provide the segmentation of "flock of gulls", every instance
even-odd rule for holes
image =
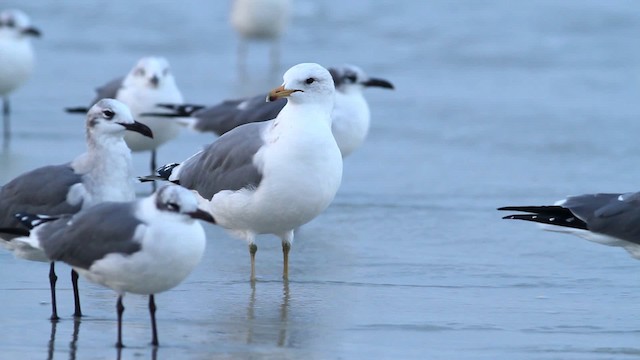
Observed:
[[[344,65],[328,68],[315,63],[301,63],[290,68],[283,74],[283,83],[269,92],[251,98],[227,101],[211,106],[185,103],[166,58],[144,57],[126,74],[98,87],[96,97],[89,105],[65,109],[71,113],[82,113],[86,118],[86,152],[63,164],[46,166],[29,171],[11,180],[0,188],[0,244],[19,258],[50,263],[49,278],[51,292],[52,322],[59,319],[57,310],[55,262],[60,261],[70,265],[74,297],[74,318],[83,316],[78,288],[78,276],[114,290],[118,295],[117,305],[118,329],[117,347],[123,347],[122,334],[123,296],[127,293],[148,295],[152,329],[152,344],[158,346],[154,295],[173,288],[186,278],[203,256],[206,239],[201,221],[216,224],[247,243],[251,261],[250,280],[255,282],[256,235],[272,234],[281,239],[283,255],[283,280],[289,277],[289,253],[294,240],[294,230],[315,218],[330,205],[341,184],[343,159],[363,144],[369,128],[370,112],[362,91],[368,87],[394,88],[389,81],[370,77],[356,65]],[[33,65],[33,50],[29,39],[41,34],[20,10],[6,10],[0,13],[0,91],[4,104],[4,137],[10,137],[8,95],[27,79]],[[183,128],[219,135],[215,140],[183,161],[158,167],[156,153],[160,146],[178,136]],[[132,168],[131,151],[151,151],[150,169],[137,172]],[[145,198],[137,199],[134,189],[136,182],[161,181],[165,183]],[[235,16],[234,25],[243,18]]]
[[[54,263],[60,261],[70,264],[75,306],[74,317],[82,316],[77,280],[79,275],[117,292],[118,347],[122,347],[123,295],[129,293],[148,295],[152,329],[152,344],[158,346],[154,294],[171,289],[185,279],[202,258],[207,240],[200,221],[216,224],[247,243],[251,261],[250,279],[255,282],[256,235],[270,233],[281,239],[283,255],[283,279],[289,278],[288,260],[296,229],[315,218],[330,205],[341,183],[343,160],[364,143],[369,128],[370,112],[362,91],[368,87],[394,88],[389,81],[370,77],[356,65],[344,65],[327,68],[314,63],[301,63],[284,72],[283,84],[267,93],[244,99],[228,100],[212,106],[185,103],[166,58],[143,57],[125,74],[97,88],[95,99],[86,107],[67,108],[68,112],[86,115],[86,152],[64,164],[41,167],[18,176],[0,188],[0,243],[19,258],[50,263],[49,277],[51,292],[52,320],[58,320],[55,287],[57,279]],[[497,209],[521,213],[503,217],[540,223],[544,229],[573,234],[601,244],[622,247],[640,260],[640,193],[594,194],[570,197],[550,206],[508,206]],[[17,9],[0,12],[0,95],[3,99],[4,137],[10,136],[9,94],[26,81],[32,71],[34,54],[29,38],[41,36],[25,14]],[[184,128],[218,135],[214,141],[181,162],[158,166],[156,152],[163,144],[177,137]],[[267,10],[242,6],[246,1],[235,1],[231,21],[244,38],[278,36],[285,18],[266,24],[259,23]],[[152,175],[138,176],[132,165],[131,151],[149,151]],[[145,198],[137,199],[133,188],[137,181],[167,182]],[[243,57],[246,52],[244,39],[238,51]],[[277,58],[276,44],[271,57]],[[284,8],[276,14],[287,14]]]

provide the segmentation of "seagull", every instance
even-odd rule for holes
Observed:
[[[603,245],[621,247],[627,251],[633,257],[640,260],[640,228],[639,224],[640,216],[640,191],[630,193],[603,193],[572,196],[548,206],[509,206],[500,208],[497,210],[518,211],[526,213],[506,216],[502,219],[515,219],[536,222],[545,230],[572,234]]]
[[[291,9],[291,0],[233,0],[230,15],[230,22],[235,31],[239,34],[240,38],[238,46],[238,67],[241,72],[244,72],[247,55],[247,43],[252,40],[264,40],[271,41],[271,65],[272,69],[277,70],[279,63],[279,38],[286,27],[289,21]]]
[[[370,110],[363,93],[364,88],[377,87],[389,89],[394,89],[393,84],[387,80],[370,77],[358,66],[346,64],[328,69],[332,76],[336,87],[335,107],[332,113],[332,131],[344,159],[362,145],[368,133],[370,124]],[[252,122],[265,121],[275,118],[286,103],[285,99],[272,102],[264,102],[265,96],[259,95],[249,98],[225,101],[220,104],[209,107],[192,104],[159,104],[159,106],[169,109],[170,113],[150,113],[149,116],[170,117],[180,118],[177,121],[196,131],[203,132],[212,132],[221,135],[240,125]]]
[[[29,17],[23,12],[19,10],[5,10],[0,13],[0,96],[2,97],[3,105],[4,138],[10,138],[10,125],[9,121],[10,109],[9,94],[24,83],[30,76],[33,70],[35,60],[34,52],[29,38],[41,36],[41,32],[36,28],[31,25]]]
[[[171,181],[196,191],[207,204],[217,224],[229,230],[231,234],[248,241],[251,260],[251,280],[255,280],[255,256],[257,249],[255,238],[257,234],[273,234],[281,238],[283,253],[283,278],[288,279],[288,255],[294,236],[294,229],[310,221],[321,213],[332,201],[341,183],[342,171],[342,157],[331,131],[331,115],[334,99],[334,83],[328,71],[320,65],[312,63],[303,63],[290,68],[284,75],[284,84],[269,93],[269,101],[285,98],[289,101],[276,118],[270,121],[245,124],[226,133],[200,151],[180,164],[168,164],[158,170],[158,176],[143,177],[142,180],[162,179]]]
[[[104,202],[73,215],[43,216],[23,213],[15,215],[22,223],[31,229],[29,233],[12,241],[40,250],[52,261],[63,261],[88,280],[117,291],[118,336],[116,346],[123,347],[121,331],[124,308],[122,301],[126,293],[149,295],[149,305],[152,327],[152,345],[158,346],[155,313],[156,309],[154,295],[173,288],[185,279],[200,261],[205,249],[205,232],[196,219],[214,222],[210,214],[198,208],[198,199],[191,191],[176,185],[166,185],[147,198],[129,202]]]
[[[134,117],[152,129],[153,138],[144,137],[138,134],[125,134],[125,140],[130,149],[134,152],[151,151],[150,167],[153,172],[156,168],[157,148],[166,142],[178,136],[181,125],[151,116],[141,117],[141,113],[157,110],[156,103],[183,103],[183,97],[177,86],[168,61],[162,57],[145,57],[140,59],[126,76],[115,79],[96,89],[97,94],[92,104],[103,98],[114,98],[129,106]],[[75,107],[66,109],[69,113],[86,113],[86,107]]]
[[[69,163],[41,167],[18,176],[0,188],[0,228],[16,228],[20,223],[13,216],[18,212],[27,212],[50,215],[71,214],[105,201],[130,201],[135,199],[133,170],[130,151],[123,139],[126,130],[137,132],[146,136],[152,136],[148,127],[134,120],[127,106],[120,102],[112,99],[103,99],[93,106],[87,114],[86,127],[87,151]],[[1,235],[0,244],[13,252],[15,256],[29,260],[50,262],[42,251],[21,247],[8,236]],[[50,263],[50,279],[52,306],[51,320],[58,320],[55,292],[56,277],[53,262]],[[79,317],[81,313],[77,287],[77,274],[72,271],[72,279],[75,301],[75,309],[74,316]]]

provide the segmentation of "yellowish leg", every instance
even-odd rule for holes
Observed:
[[[256,280],[255,271],[255,257],[257,250],[257,246],[255,243],[251,243],[250,245],[249,243],[249,248],[251,259],[251,275],[250,279],[251,281],[255,281]]]
[[[283,257],[283,279],[287,280],[288,278],[288,265],[289,253],[291,246],[291,244],[283,241],[282,243]]]

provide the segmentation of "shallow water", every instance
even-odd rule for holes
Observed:
[[[0,155],[0,183],[34,167],[67,161],[84,150],[82,119],[64,114],[61,107],[89,102],[94,86],[127,71],[139,57],[151,54],[167,56],[186,99],[211,104],[226,98],[257,93],[279,85],[283,70],[305,60],[329,64],[356,63],[371,75],[393,81],[396,91],[368,90],[373,128],[364,147],[346,160],[342,187],[330,209],[298,231],[291,256],[291,282],[282,283],[280,242],[270,237],[260,238],[257,261],[258,283],[250,286],[247,246],[214,226],[207,227],[208,249],[203,262],[181,286],[157,296],[160,349],[152,350],[145,297],[127,296],[122,358],[193,359],[349,359],[360,358],[523,359],[626,359],[640,356],[639,286],[636,262],[622,250],[604,247],[561,234],[544,233],[529,224],[503,221],[495,207],[513,204],[546,204],[570,194],[637,190],[640,118],[640,49],[636,43],[640,27],[640,7],[636,1],[431,1],[427,2],[359,1],[296,1],[293,21],[283,41],[282,67],[270,73],[265,44],[251,46],[250,71],[241,78],[235,69],[235,36],[227,24],[228,2],[183,1],[35,2],[11,0],[2,3],[25,9],[46,35],[36,42],[39,64],[32,80],[13,96],[14,137]],[[116,359],[115,294],[81,280],[81,296],[87,317],[74,325],[68,268],[59,265],[59,308],[64,320],[53,327],[47,319],[50,310],[46,264],[16,260],[0,251],[1,358]],[[186,133],[160,150],[159,162],[182,161],[213,137]],[[138,153],[134,161],[141,174],[147,173],[147,157]]]

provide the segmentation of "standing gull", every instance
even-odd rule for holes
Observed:
[[[105,201],[132,201],[135,197],[133,171],[131,161],[131,153],[123,139],[126,130],[134,131],[150,137],[151,133],[147,126],[134,121],[127,106],[115,100],[103,99],[91,108],[87,115],[86,126],[87,151],[69,163],[42,167],[23,174],[15,178],[0,188],[0,228],[16,228],[19,224],[13,215],[19,212],[26,212],[50,215],[71,214]],[[10,241],[11,237],[4,235],[0,239],[0,243],[13,252],[18,257],[38,261],[50,261],[41,251],[21,247],[19,242]],[[56,278],[53,261],[50,266],[50,280],[52,304],[52,320],[58,319],[55,294]],[[77,274],[72,271],[72,278],[75,300],[75,316],[81,316],[80,306],[77,288]]]
[[[285,73],[283,85],[270,92],[269,99],[274,100],[285,97],[289,101],[276,118],[270,121],[253,123],[240,126],[226,133],[202,150],[180,164],[169,164],[158,170],[159,177],[197,191],[208,203],[210,211],[218,224],[248,242],[251,259],[251,279],[255,281],[255,256],[257,249],[255,238],[257,234],[273,234],[281,238],[283,253],[283,277],[288,278],[288,255],[294,236],[293,230],[315,218],[330,204],[340,185],[342,173],[342,160],[339,149],[331,132],[331,115],[334,99],[334,85],[330,73],[319,64],[305,63],[294,66]]]
[[[278,68],[280,59],[279,48],[280,48],[279,39],[289,20],[291,9],[291,0],[233,0],[231,7],[230,18],[230,22],[235,31],[239,34],[240,38],[238,45],[238,68],[241,73],[245,72],[245,64],[247,56],[247,43],[252,40],[266,40],[271,42],[271,66],[274,71]]]
[[[146,198],[131,202],[106,202],[82,211],[78,214],[56,217],[21,214],[16,215],[23,223],[32,229],[28,237],[19,237],[13,240],[27,247],[42,249],[50,260],[66,262],[81,275],[91,281],[112,289],[118,293],[117,309],[118,315],[118,334],[117,347],[123,347],[121,331],[124,308],[122,300],[125,293],[149,295],[149,306],[152,328],[152,344],[158,346],[158,340],[156,327],[154,294],[169,290],[183,281],[199,262],[205,249],[205,234],[203,228],[195,219],[214,221],[209,213],[198,208],[198,200],[191,191],[175,185],[168,185]]]
[[[335,107],[332,113],[332,132],[344,158],[362,145],[368,133],[370,124],[370,111],[362,90],[368,87],[377,87],[393,89],[393,84],[386,80],[370,77],[361,69],[354,65],[343,65],[329,68],[336,87]],[[265,121],[275,118],[286,103],[285,99],[272,102],[264,102],[265,95],[260,95],[250,98],[224,101],[223,103],[209,107],[197,105],[163,104],[158,105],[170,109],[171,113],[152,113],[151,116],[178,117],[180,122],[196,131],[205,132],[212,132],[221,135],[240,125],[252,122]]]
[[[5,10],[0,13],[0,93],[3,103],[3,129],[5,138],[10,137],[10,125],[9,121],[10,109],[9,94],[24,83],[30,76],[33,70],[34,62],[34,54],[30,39],[32,37],[38,37],[41,35],[40,31],[31,25],[29,17],[23,12],[19,10]]]
[[[610,246],[623,247],[633,258],[640,259],[640,192],[633,193],[611,193],[589,194],[569,197],[549,206],[509,206],[500,208],[497,210],[518,211],[526,213],[505,216],[504,219],[515,219],[535,222],[539,223],[544,230],[573,234],[593,242]]]
[[[183,103],[183,98],[172,74],[167,59],[160,57],[146,57],[139,60],[126,77],[117,78],[96,89],[97,94],[92,104],[103,98],[114,98],[129,106],[134,117],[149,127],[154,134],[153,138],[144,137],[138,134],[125,134],[125,140],[130,149],[134,152],[151,151],[150,167],[153,172],[156,168],[157,148],[166,142],[178,136],[181,126],[156,117],[149,116],[141,117],[140,114],[158,110],[156,103]],[[66,109],[70,112],[86,112],[86,108],[79,107]]]

